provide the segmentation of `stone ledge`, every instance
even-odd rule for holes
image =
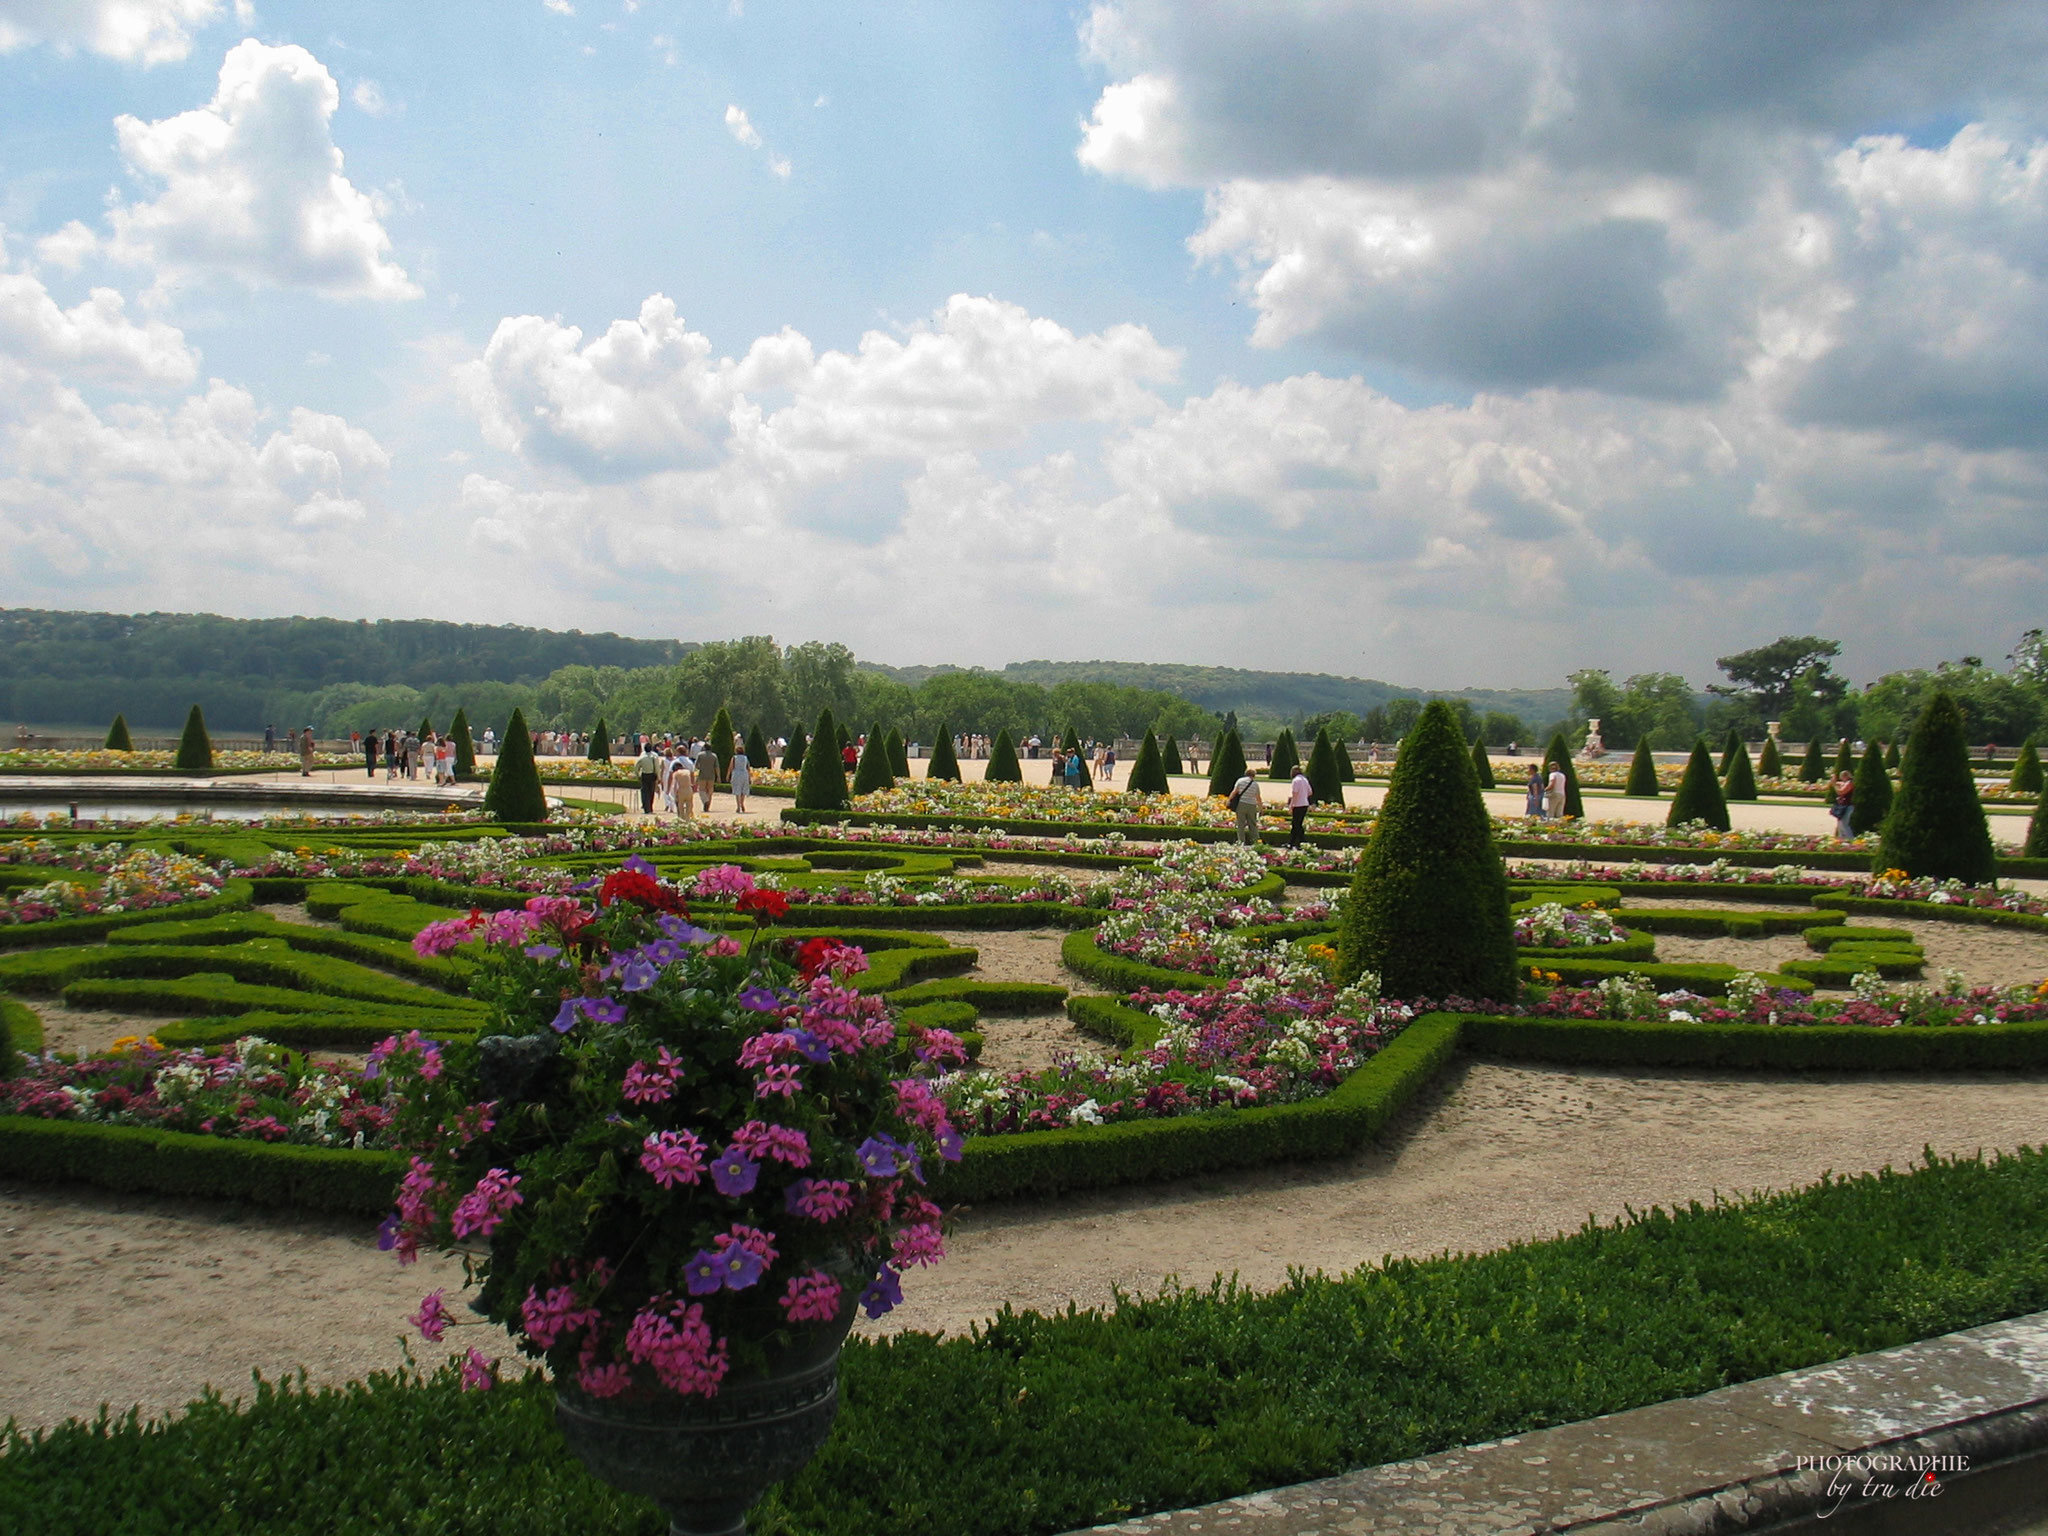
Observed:
[[[2048,1515],[2048,1312],[1586,1421],[1189,1509],[1151,1515],[1096,1529],[1105,1536],[1414,1536],[1702,1536],[1759,1531],[1952,1532],[1989,1536],[2007,1515]]]

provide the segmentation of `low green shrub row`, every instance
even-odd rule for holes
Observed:
[[[1693,1067],[1737,1070],[1816,1071],[1833,1073],[2014,1070],[2035,1071],[2048,1067],[2048,1023],[1932,1027],[1788,1026],[1592,1020],[1467,1017],[1462,1023],[1461,1048],[1485,1057],[1624,1067]]]
[[[1918,980],[1924,973],[1924,954],[1916,948],[1908,949],[1863,948],[1848,946],[1838,948],[1824,957],[1787,961],[1780,968],[1784,974],[1799,977],[1821,987],[1848,988],[1859,975],[1874,973],[1887,980]]]
[[[1546,964],[1553,960],[1567,962],[1580,960],[1653,961],[1655,957],[1655,939],[1650,933],[1639,933],[1617,942],[1595,945],[1556,947],[1533,946],[1520,948],[1518,954],[1524,964]]]
[[[967,1003],[982,1013],[1058,1013],[1069,996],[1068,988],[1052,984],[1022,982],[939,979],[915,984],[891,993],[891,1001],[906,1006],[919,1005],[942,1000]]]
[[[1122,1049],[1142,1049],[1153,1045],[1163,1027],[1162,1021],[1116,997],[1082,994],[1076,994],[1066,999],[1065,1012],[1077,1028]]]
[[[1845,896],[1830,898],[1830,903],[1850,913],[1913,920],[1927,920],[2014,928],[2048,934],[2048,916],[1960,905]]]
[[[1588,903],[1601,908],[1618,907],[1624,896],[1619,887],[1599,884],[1549,885],[1520,882],[1509,882],[1510,913],[1518,914],[1544,904],[1555,904],[1576,909]]]
[[[1061,945],[1061,962],[1068,970],[1100,985],[1122,992],[1131,992],[1148,988],[1156,990],[1187,990],[1220,989],[1227,985],[1227,979],[1153,966],[1105,951],[1096,944],[1094,934],[1088,931],[1077,931],[1067,935]]]
[[[58,993],[81,981],[104,979],[174,979],[198,973],[224,974],[237,982],[307,994],[323,1001],[345,1000],[430,1009],[473,1009],[477,1006],[342,958],[296,952],[271,939],[215,946],[124,944],[0,955],[0,988],[32,994]]]
[[[1815,908],[1784,913],[1716,912],[1623,907],[1616,912],[1617,920],[1630,929],[1652,933],[1707,937],[1759,938],[1776,933],[1810,931],[1845,921],[1845,911]]]
[[[43,1044],[43,1032],[40,1017],[31,1009],[17,1000],[0,993],[0,1079],[13,1074],[18,1053],[40,1052]]]
[[[224,881],[220,894],[200,901],[147,911],[109,914],[25,924],[0,925],[0,951],[47,947],[91,942],[102,938],[116,928],[157,921],[190,921],[229,912],[244,911],[252,905],[252,887],[247,880]]]
[[[1824,953],[1839,944],[1860,945],[1875,945],[1891,948],[1905,948],[1918,947],[1910,931],[1895,928],[1861,927],[1845,924],[1809,927],[1804,933],[1804,940],[1811,949]]]
[[[365,1009],[360,1012],[327,1011],[284,1012],[258,1008],[242,1013],[207,1016],[199,1014],[167,1022],[151,1031],[161,1044],[176,1049],[204,1048],[230,1044],[248,1034],[298,1050],[366,1051],[395,1033],[418,1029],[426,1038],[446,1040],[466,1038],[475,1033],[476,1020]]]
[[[297,952],[330,956],[382,971],[398,973],[450,992],[466,995],[472,966],[458,953],[451,957],[425,957],[416,953],[409,942],[282,921],[261,913],[245,913],[195,923],[165,924],[117,930],[107,936],[109,945],[134,944],[208,946],[239,943],[258,939],[278,941]]]
[[[1529,962],[1545,971],[1555,973],[1568,985],[1594,985],[1613,976],[1644,975],[1662,991],[1684,990],[1704,996],[1724,995],[1729,982],[1750,968],[1707,962],[1677,963],[1641,963],[1625,961],[1567,960],[1552,963],[1546,960]],[[1812,992],[1812,982],[1780,972],[1758,972],[1767,985],[1795,991]]]

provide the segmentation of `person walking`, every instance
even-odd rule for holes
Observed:
[[[1563,819],[1567,792],[1567,780],[1561,763],[1553,762],[1548,779],[1544,800],[1544,814],[1546,819],[1554,821]]]
[[[365,762],[366,776],[374,782],[375,778],[379,744],[377,734],[373,731],[362,737],[362,750]]]
[[[693,764],[693,778],[703,812],[708,817],[712,806],[712,801],[719,775],[720,765],[717,755],[708,742],[701,745]]]
[[[313,728],[309,725],[300,737],[300,757],[302,778],[312,778],[315,758],[315,741]]]
[[[268,724],[265,729],[263,751],[267,754],[273,753],[276,749],[277,741],[275,728],[274,724]]]
[[[1530,819],[1542,819],[1545,795],[1541,771],[1538,765],[1532,764],[1529,769],[1527,778],[1524,816]]]
[[[735,801],[736,814],[744,815],[746,810],[746,798],[751,788],[751,765],[743,745],[735,753],[731,760],[729,772],[729,787]]]
[[[1236,841],[1240,844],[1251,844],[1256,842],[1259,830],[1260,792],[1256,775],[1247,767],[1226,798],[1226,806],[1236,814]]]
[[[684,820],[693,819],[695,786],[692,760],[687,754],[684,744],[679,743],[670,768],[670,798],[672,807]]]
[[[1291,819],[1289,846],[1296,849],[1302,845],[1307,814],[1314,795],[1313,785],[1307,776],[1304,765],[1297,763],[1290,785],[1288,802]]]
[[[634,764],[639,782],[641,809],[642,816],[652,815],[661,764],[651,745],[645,746]]]
[[[1830,813],[1835,819],[1837,827],[1836,836],[1839,841],[1849,841],[1853,839],[1852,817],[1854,802],[1854,777],[1845,769],[1836,775],[1830,787],[1831,801],[1829,807]]]

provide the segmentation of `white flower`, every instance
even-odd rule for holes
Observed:
[[[1069,1113],[1070,1124],[1079,1125],[1100,1125],[1104,1122],[1097,1102],[1094,1098],[1089,1098],[1073,1108]]]

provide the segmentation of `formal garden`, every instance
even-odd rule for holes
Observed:
[[[746,824],[616,816],[551,807],[517,728],[482,808],[351,820],[15,824],[0,839],[0,1177],[44,1200],[175,1200],[240,1223],[322,1219],[439,1280],[387,1326],[414,1339],[404,1360],[355,1380],[222,1380],[176,1413],[21,1414],[0,1454],[0,1520],[9,1531],[138,1529],[300,1530],[733,1532],[1062,1532],[1633,1407],[2048,1307],[2048,1151],[1938,1157],[1785,1190],[1679,1202],[1472,1251],[1434,1249],[1258,1288],[1205,1272],[1091,1306],[1002,1304],[943,1331],[895,1324],[986,1214],[1022,1210],[1056,1244],[1063,1212],[1174,1197],[1229,1179],[1310,1180],[1414,1134],[1468,1064],[1710,1082],[2036,1084],[2048,1070],[2048,811],[1988,819],[1951,707],[1936,699],[1885,778],[1886,814],[1852,841],[1729,827],[1743,771],[1696,748],[1664,825],[1488,815],[1489,765],[1441,705],[1421,713],[1376,808],[1346,807],[1327,738],[1305,759],[1319,794],[1299,848],[1276,811],[1248,845],[1219,797],[1167,793],[1167,743],[1148,738],[1126,792],[895,773],[884,738],[850,781],[833,753],[800,755],[760,786],[790,797],[780,817]]]

